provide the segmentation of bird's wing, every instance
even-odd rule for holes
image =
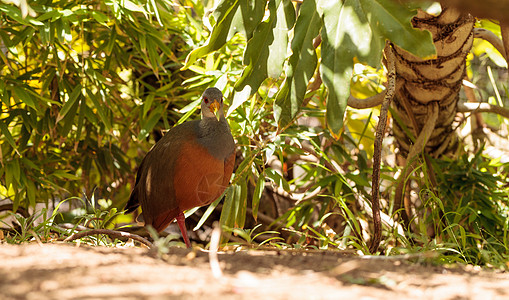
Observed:
[[[175,196],[174,177],[178,176],[175,170],[178,158],[182,150],[182,146],[187,140],[193,138],[193,129],[192,122],[187,122],[172,129],[161,138],[147,154],[144,160],[140,180],[135,188],[137,189],[138,197],[142,207],[144,219],[146,225],[152,225],[156,230],[161,231],[176,217],[179,211],[179,206]]]

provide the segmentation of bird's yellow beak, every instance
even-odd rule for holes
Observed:
[[[215,115],[217,120],[219,121],[220,119],[220,103],[216,100],[215,100],[210,104],[209,108],[211,112]]]

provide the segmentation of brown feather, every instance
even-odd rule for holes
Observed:
[[[126,207],[127,211],[132,212],[141,204],[145,225],[151,225],[158,231],[162,231],[177,217],[187,245],[191,246],[185,234],[184,217],[182,212],[192,208],[209,204],[217,199],[222,194],[229,183],[235,159],[235,145],[228,125],[224,117],[221,92],[214,88],[209,88],[204,93],[202,104],[202,113],[203,119],[184,123],[173,128],[158,141],[147,154],[140,165],[136,178],[136,182]],[[220,103],[218,120],[212,113],[212,99],[215,104]]]

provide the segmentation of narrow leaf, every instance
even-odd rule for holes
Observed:
[[[137,138],[138,140],[142,140],[146,138],[160,119],[161,117],[161,113],[163,109],[162,106],[158,106],[151,112],[147,119],[147,120],[140,131]]]
[[[16,150],[17,153],[17,146],[13,137],[8,129],[7,125],[3,122],[5,121],[0,121],[0,130],[9,144],[13,147],[12,148]]]
[[[101,104],[99,99],[97,95],[92,92],[91,90],[87,89],[87,93],[89,96],[94,105],[98,115],[101,120],[105,126],[107,130],[111,130],[111,123],[108,117],[107,118],[107,113],[104,108],[104,105]]]
[[[260,174],[253,194],[252,205],[252,211],[254,219],[257,220],[257,216],[259,205],[260,200],[262,195],[265,188],[265,176],[262,174]]]
[[[56,123],[57,123],[62,119],[65,117],[65,116],[69,111],[79,97],[78,96],[80,95],[82,88],[81,84],[78,84],[69,95],[69,98],[60,111],[56,119]]]
[[[315,0],[309,0],[302,3],[294,30],[295,34],[291,44],[292,53],[286,71],[287,75],[284,82],[277,95],[274,105],[274,115],[280,129],[289,124],[297,115],[301,108],[307,88],[308,83],[314,74],[317,63],[317,55],[313,43],[313,39],[318,35],[321,25],[320,15],[317,9]]]
[[[247,201],[247,181],[243,179],[240,183],[239,187],[240,191],[236,197],[237,210],[236,215],[235,225],[239,228],[243,228],[245,224],[246,215]]]
[[[37,106],[36,106],[34,98],[23,88],[19,86],[15,86],[14,88],[14,92],[16,96],[20,101],[33,108],[36,110],[37,110]]]
[[[25,185],[26,183],[26,194],[29,201],[29,205],[32,207],[35,207],[36,203],[36,188],[34,183],[33,182],[33,181],[27,179]]]

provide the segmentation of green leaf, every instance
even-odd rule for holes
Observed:
[[[36,203],[36,189],[35,185],[32,180],[27,180],[26,183],[26,194],[29,201],[29,205],[32,207],[35,207]]]
[[[60,179],[79,180],[80,179],[80,177],[74,175],[67,172],[68,171],[62,170],[56,170],[49,176],[52,176],[56,177]]]
[[[372,39],[387,39],[391,41],[407,51],[421,57],[431,56],[436,54],[436,50],[433,43],[432,37],[430,32],[416,29],[411,26],[411,18],[416,15],[416,11],[411,9],[410,4],[403,4],[399,2],[391,0],[357,0],[360,4],[357,14],[365,14],[372,32]],[[377,57],[376,63],[379,63],[381,57]],[[383,41],[381,44],[383,48]]]
[[[235,223],[236,227],[241,228],[243,228],[245,224],[246,215],[247,203],[247,181],[243,179],[240,183],[239,188],[240,192],[235,194],[236,198],[235,201],[237,209],[236,210],[236,216]]]
[[[55,21],[56,19],[62,15],[60,11],[56,10],[52,10],[48,11],[38,17],[37,16],[37,20],[42,22],[43,21],[47,21],[45,20],[51,19],[51,21]]]
[[[216,18],[216,23],[209,37],[204,45],[190,52],[186,58],[185,64],[182,68],[182,70],[189,68],[197,59],[221,48],[226,43],[234,15],[239,6],[239,0],[223,0],[214,11],[214,15]]]
[[[72,91],[69,95],[69,98],[60,111],[56,119],[56,123],[57,123],[66,116],[66,115],[69,111],[74,105],[77,99],[78,99],[82,89],[82,85],[78,84]]]
[[[230,228],[233,228],[234,222],[235,210],[234,212],[235,206],[234,200],[235,198],[235,193],[237,189],[237,185],[231,185],[231,186],[227,188],[226,194],[221,213],[220,220],[220,224],[226,226]]]
[[[294,36],[291,47],[292,53],[286,69],[286,78],[276,97],[274,105],[274,115],[280,129],[288,125],[297,115],[301,108],[305,95],[308,83],[314,74],[317,63],[317,55],[313,43],[313,39],[318,35],[321,25],[320,15],[317,9],[315,0],[309,0],[303,2],[299,12],[294,31]]]
[[[321,77],[328,91],[327,108],[326,115],[327,123],[332,135],[337,139],[343,124],[343,118],[346,107],[348,97],[350,93],[350,81],[353,65],[353,59],[360,49],[356,49],[355,39],[361,40],[364,36],[356,36],[357,32],[363,25],[352,11],[354,9],[350,6],[342,5],[340,0],[334,1],[326,1],[326,5],[322,6],[323,11],[322,46],[322,61],[320,67]],[[356,3],[356,1],[349,1]]]
[[[115,26],[113,26],[109,39],[105,50],[107,55],[111,55],[113,49],[117,42],[117,32]]]
[[[266,170],[265,168],[265,173],[266,177],[270,179],[278,186],[283,188],[286,192],[290,192],[290,187],[287,181],[277,172],[273,169],[271,168],[267,168]]]
[[[287,52],[288,36],[288,32],[295,22],[295,12],[290,0],[271,0],[268,6],[270,14],[268,19],[264,22],[260,23],[254,32],[253,37],[248,41],[244,55],[244,63],[246,67],[243,71],[241,78],[236,82],[232,104],[229,108],[228,115],[238,107],[257,91],[262,82],[269,76],[275,78],[279,77],[282,71],[282,66],[285,60]]]
[[[156,76],[158,76],[158,71],[161,64],[160,61],[160,57],[157,50],[157,44],[153,42],[151,38],[147,38],[147,49],[150,65]]]
[[[146,98],[144,102],[143,103],[142,118],[145,118],[146,115],[150,109],[154,100],[155,96],[155,94],[154,93],[150,93]]]
[[[2,4],[1,6],[0,4],[0,12],[4,12],[7,16],[11,18],[15,21],[21,24],[26,25],[30,25],[30,22],[27,21],[29,20],[22,17],[20,9],[11,5]]]
[[[266,0],[260,0],[249,1],[239,0],[222,0],[214,11],[212,15],[216,21],[212,31],[208,39],[204,45],[194,50],[186,57],[186,61],[183,69],[187,69],[191,65],[199,58],[219,49],[238,32],[243,33],[249,40],[258,23],[263,19]]]
[[[332,133],[337,139],[343,124],[343,119],[348,97],[350,93],[350,80],[355,57],[362,61],[367,63],[374,67],[379,67],[383,48],[387,39],[392,41],[408,51],[420,56],[434,55],[435,51],[430,32],[412,29],[410,21],[415,13],[403,5],[389,0],[320,0],[320,8],[323,13],[322,44],[322,62],[320,68],[321,75],[328,92],[326,119],[328,126]]]
[[[63,119],[63,125],[59,133],[61,136],[66,137],[72,128],[73,125],[75,125],[75,116],[79,107],[79,101],[75,101],[75,102],[69,110],[69,111]]]
[[[16,96],[20,101],[33,108],[36,110],[37,110],[37,106],[36,106],[34,98],[25,90],[25,88],[19,86],[15,86],[14,88],[14,92]]]
[[[99,23],[105,26],[106,26],[109,19],[106,15],[99,11],[95,11],[95,10],[91,12],[92,17]]]
[[[150,114],[147,119],[147,120],[140,131],[137,138],[138,140],[142,140],[146,138],[160,119],[163,108],[162,106],[157,106]]]
[[[104,106],[100,101],[97,95],[87,88],[87,93],[89,96],[94,105],[98,115],[102,122],[109,131],[111,128],[111,123],[108,117],[107,118],[107,113],[104,108]]]
[[[265,188],[265,178],[266,177],[261,174],[260,173],[255,189],[253,193],[252,206],[252,211],[254,219],[257,220],[257,216],[259,205],[260,200],[262,195]]]
[[[12,146],[12,148],[16,150],[17,153],[17,146],[15,141],[13,137],[8,129],[8,127],[3,120],[1,121],[0,122],[0,130],[3,134],[8,143]]]
[[[10,165],[12,166],[11,170],[13,175],[14,180],[18,183],[21,183],[20,179],[21,177],[21,171],[19,161],[18,159],[13,159],[15,160],[12,160]]]
[[[253,32],[263,17],[265,12],[266,0],[240,0],[239,3],[238,9],[235,11],[227,37],[227,40],[230,40],[235,34],[239,32],[243,34],[247,39],[251,39]],[[221,13],[217,11],[217,16],[220,17]],[[216,10],[212,15],[216,17]],[[218,9],[221,5],[219,3]]]
[[[193,231],[195,231],[199,229],[203,225],[210,215],[215,209],[221,200],[223,198],[221,197],[215,201],[209,205],[209,206],[205,212],[202,216],[197,224],[193,229]]]

